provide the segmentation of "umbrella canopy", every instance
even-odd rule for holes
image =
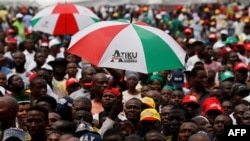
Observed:
[[[135,71],[145,73],[149,73],[157,71],[166,70],[179,69],[184,68],[185,52],[175,40],[165,32],[159,29],[153,27],[141,22],[130,23],[129,21],[121,20],[116,21],[105,21],[93,24],[83,29],[74,35],[72,36],[68,51],[87,60],[91,63],[97,66],[102,67],[114,68]]]
[[[53,5],[45,8],[40,11],[33,17],[31,22],[33,27],[33,29],[47,33],[53,35],[63,35],[65,34],[72,35],[79,31],[81,29],[87,26],[96,22],[100,21],[100,20],[97,15],[96,15],[89,9],[85,7],[70,3],[58,3],[60,4]]]

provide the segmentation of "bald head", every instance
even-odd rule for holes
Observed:
[[[96,83],[99,79],[106,78],[107,78],[105,74],[103,73],[95,73],[97,74],[93,75],[92,81],[94,82],[92,83]]]
[[[0,117],[0,121],[8,122],[11,121],[9,122],[15,121],[15,120],[17,113],[18,109],[18,105],[17,101],[13,98],[8,96],[3,96],[5,97],[0,97],[0,108],[1,106],[0,110],[1,108]]]
[[[16,110],[17,112],[18,108],[18,103],[17,102],[14,98],[7,96],[3,96],[5,97],[0,97],[0,101],[6,104],[6,108],[7,107],[10,109],[11,108]]]
[[[71,137],[67,140],[70,141],[79,141],[79,138],[75,137]]]
[[[188,141],[210,141],[210,139],[207,135],[199,133],[195,133],[197,134],[193,134],[193,135],[189,137]]]

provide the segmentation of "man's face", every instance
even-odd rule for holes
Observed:
[[[130,120],[134,121],[139,120],[141,111],[142,110],[141,107],[142,106],[141,103],[137,102],[139,101],[133,100],[128,100],[130,101],[126,101],[128,102],[126,103],[124,111],[125,111],[125,114],[128,120]]]
[[[196,75],[193,79],[193,82],[194,86],[205,87],[207,83],[207,74],[205,70],[202,70],[198,71]]]
[[[23,53],[18,53],[20,52],[16,53],[15,53],[13,57],[13,61],[15,66],[17,67],[18,66],[24,66],[25,62],[26,62],[25,57]]]
[[[106,107],[111,109],[114,104],[117,100],[117,96],[111,93],[104,93],[102,97],[102,104],[104,108]]]
[[[169,114],[172,107],[168,106],[163,108],[162,107],[160,115],[161,117],[162,124],[165,125],[169,126],[170,122],[169,124]]]
[[[176,133],[180,132],[179,131],[180,126],[186,119],[184,115],[184,111],[172,109],[170,112],[169,116],[170,128],[171,132]]]
[[[237,81],[245,83],[246,80],[248,76],[248,70],[246,69],[240,69],[236,71],[235,72],[235,78]]]
[[[47,117],[45,117],[44,113],[40,112],[41,111],[37,111],[33,110],[35,111],[30,111],[27,113],[26,120],[26,125],[27,129],[31,135],[37,135],[44,134],[44,133],[46,129],[46,127],[48,123],[48,121],[46,121]]]
[[[45,80],[42,79],[37,81],[36,82],[34,86],[34,87],[31,88],[32,94],[32,96],[36,97],[35,98],[39,97],[43,95],[47,95],[47,84]]]
[[[249,111],[245,111],[242,116],[241,123],[243,125],[250,125],[250,111],[248,110]]]
[[[229,120],[228,121],[228,117],[227,119],[224,115],[220,115],[216,117],[214,123],[213,127],[214,129],[215,134],[218,135],[222,135],[224,131],[224,125],[230,125],[231,124]]]
[[[187,141],[190,136],[194,134],[198,131],[198,126],[195,124],[191,122],[186,122],[184,123],[180,126],[178,138],[178,141]]]

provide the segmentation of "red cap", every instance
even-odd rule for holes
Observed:
[[[209,37],[209,39],[213,39],[217,40],[217,35],[215,34],[210,34]]]
[[[35,72],[33,73],[31,73],[29,77],[29,81],[31,82],[37,75],[37,73]]]
[[[244,64],[246,63],[241,62],[239,63],[237,63],[234,68],[234,71],[236,71],[240,69],[244,69],[248,70],[248,65]]]
[[[206,99],[205,100],[202,105],[202,115],[205,115],[206,112],[204,112],[208,109],[206,108],[209,107],[209,105],[213,103],[220,104],[220,102],[217,98],[213,97],[209,97]]]
[[[244,45],[244,48],[248,51],[250,51],[250,43],[248,43]]]
[[[14,30],[12,29],[8,29],[7,31],[7,35],[13,34],[14,32]]]
[[[198,101],[197,97],[191,94],[190,95],[186,95],[183,99],[182,104],[190,103],[194,103],[199,105],[199,101]]]
[[[103,93],[111,93],[117,96],[117,97],[120,95],[120,91],[118,89],[114,88],[108,88],[104,90]]]
[[[76,79],[72,77],[66,80],[66,87],[67,87],[73,84],[79,84],[79,81]]]
[[[223,47],[221,50],[221,55],[224,56],[234,51],[229,47]]]
[[[224,111],[221,105],[217,103],[211,103],[208,105],[207,106],[204,111],[204,115],[206,115],[207,112],[211,110],[215,110],[220,112],[221,113],[225,112]]]
[[[239,46],[244,46],[245,45],[244,42],[240,41],[238,41],[237,44]]]
[[[185,34],[192,34],[193,32],[194,31],[190,28],[186,28],[184,31]]]
[[[18,39],[14,38],[8,37],[10,38],[7,38],[6,42],[9,44],[17,44],[17,40]]]

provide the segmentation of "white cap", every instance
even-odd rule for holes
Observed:
[[[220,33],[221,34],[223,34],[228,35],[228,31],[224,29],[225,30],[221,30]]]
[[[217,30],[215,27],[210,27],[209,31],[214,33],[218,31]]]
[[[242,99],[250,103],[250,95],[245,97]]]
[[[49,48],[51,48],[51,47],[56,45],[60,45],[61,43],[58,39],[54,38],[55,39],[50,40],[49,44]]]
[[[19,13],[17,13],[16,16],[16,18],[22,18],[23,16],[23,14]]]
[[[194,67],[195,66],[191,65],[187,67],[185,71],[186,72],[191,72]]]
[[[46,63],[40,68],[45,69],[49,71],[53,71],[53,68],[49,65]]]
[[[217,42],[213,45],[213,49],[216,49],[224,47],[226,45],[222,42],[219,41]]]

